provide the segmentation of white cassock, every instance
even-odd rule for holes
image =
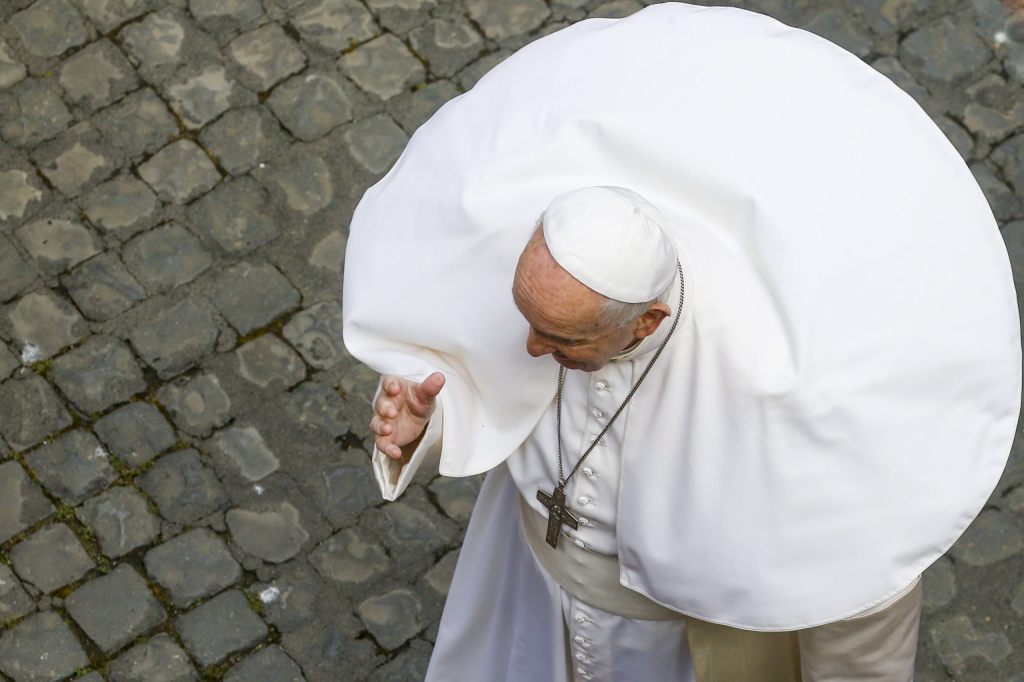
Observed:
[[[451,593],[432,671],[451,665],[471,680],[560,680],[582,634],[559,634],[567,615],[576,628],[576,608],[534,563],[519,529],[518,498],[534,503],[537,486],[551,491],[555,463],[551,419],[557,367],[551,358],[530,358],[524,350],[527,327],[509,295],[515,264],[538,216],[554,197],[581,186],[610,185],[634,189],[662,211],[682,265],[688,293],[678,329],[605,447],[572,482],[569,495],[595,500],[575,510],[594,522],[572,537],[597,552],[617,550],[619,584],[701,622],[760,632],[814,631],[869,612],[902,592],[959,537],[984,505],[1005,464],[1020,408],[1021,366],[1018,308],[1006,251],[983,195],[963,161],[923,111],[888,80],[831,43],[751,12],[670,3],[651,6],[623,20],[586,20],[538,40],[508,58],[467,93],[446,104],[416,132],[393,169],[363,196],[351,223],[345,263],[344,334],[349,351],[376,371],[420,379],[437,370],[448,377],[430,435],[441,434],[440,473],[459,477],[492,470],[476,508]],[[565,395],[565,439],[573,458],[604,412],[589,377],[571,371]],[[593,670],[637,659],[629,643],[683,638],[661,623],[634,637],[636,625],[583,613],[582,627],[600,619],[607,637]],[[638,363],[627,359],[607,367],[608,404],[618,404]],[[658,647],[653,657],[681,671],[686,649]],[[452,659],[454,641],[474,642]]]

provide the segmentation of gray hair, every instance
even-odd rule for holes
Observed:
[[[605,297],[601,308],[600,321],[603,326],[620,327],[627,326],[644,314],[651,306],[657,303],[662,303],[674,308],[672,298],[674,291],[673,282],[671,282],[656,298],[646,302],[630,303],[620,301]]]

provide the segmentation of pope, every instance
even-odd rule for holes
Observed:
[[[394,168],[362,198],[349,231],[344,290],[345,339],[351,353],[383,374],[372,418],[374,471],[386,499],[400,496],[417,470],[429,465],[452,477],[489,471],[469,523],[428,672],[428,680],[909,680],[913,673],[923,571],[957,539],[983,506],[1004,467],[1020,409],[1021,353],[1016,298],[1005,249],[984,197],[960,158],[920,108],[883,77],[828,42],[750,12],[672,4],[652,6],[622,20],[587,20],[537,41],[507,60],[418,130]]]

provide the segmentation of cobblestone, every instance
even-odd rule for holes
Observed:
[[[156,12],[145,17],[142,21],[126,27],[121,33],[121,39],[136,62],[151,71],[163,66],[178,64],[185,37],[185,29],[172,12]]]
[[[0,235],[0,301],[7,301],[13,298],[35,281],[37,276],[35,271],[26,263],[8,239]]]
[[[10,19],[10,24],[20,39],[22,45],[27,52],[38,57],[52,57],[60,55],[71,48],[85,43],[91,37],[88,26],[74,6],[65,0],[38,0],[26,9],[13,15]]]
[[[300,669],[277,645],[270,645],[248,656],[230,669],[224,677],[224,682],[305,682],[306,678],[302,674]]]
[[[77,504],[102,490],[117,478],[117,473],[110,464],[107,452],[90,432],[79,429],[74,429],[30,452],[25,459],[26,463],[47,490],[54,495],[71,504]]]
[[[177,223],[171,222],[139,235],[125,245],[122,253],[125,264],[132,273],[153,292],[157,293],[166,291],[190,282],[210,267],[213,261],[211,254],[204,249],[197,238]]]
[[[469,15],[482,29],[487,36],[494,40],[500,40],[531,31],[539,27],[550,14],[549,8],[540,0],[467,0],[466,4]]]
[[[43,494],[41,490],[28,476],[19,464],[14,461],[0,462],[0,518],[0,543],[4,543],[36,522],[50,515],[55,509]]]
[[[242,335],[268,324],[285,313],[298,307],[300,300],[300,294],[277,269],[270,265],[252,265],[248,263],[241,263],[223,273],[216,283],[212,298],[222,315]]]
[[[55,188],[68,197],[74,197],[110,176],[116,169],[116,159],[106,152],[104,142],[95,128],[88,121],[75,126],[52,141],[38,147],[32,155],[40,171]]]
[[[7,315],[11,328],[11,337],[22,349],[22,356],[30,362],[50,357],[81,339],[87,332],[87,327],[83,319],[69,303],[47,290],[43,290],[30,293],[21,298],[12,306]]]
[[[327,73],[319,72],[308,72],[290,78],[275,88],[267,102],[273,112],[287,129],[299,139],[309,141],[318,139],[337,126],[351,119],[352,109],[349,98],[336,78]]]
[[[44,274],[51,275],[58,274],[95,255],[101,251],[99,240],[86,228],[77,222],[58,219],[44,219],[26,225],[18,229],[15,233],[28,253],[33,257],[38,267]]]
[[[301,9],[292,16],[291,23],[305,41],[331,53],[335,53],[345,50],[355,43],[367,40],[375,35],[377,31],[372,17],[361,4],[353,0],[318,0],[307,5],[300,5]]]
[[[227,512],[226,521],[235,542],[248,554],[273,563],[281,563],[295,556],[310,536],[302,524],[298,510],[287,501],[274,508],[264,511],[252,511],[244,509],[233,509]]]
[[[262,640],[267,635],[267,627],[251,609],[244,595],[239,590],[229,590],[182,616],[176,621],[176,627],[187,649],[204,668],[219,663],[233,653],[247,649]]]
[[[73,592],[64,602],[68,613],[95,644],[106,653],[113,653],[165,621],[166,612],[149,590],[144,579],[128,564],[120,564],[108,574],[91,580]]]
[[[142,88],[103,110],[93,118],[94,123],[111,143],[123,151],[128,157],[133,158],[156,151],[175,138],[178,133],[178,128],[173,117],[167,107],[151,88]]]
[[[56,524],[39,530],[12,548],[10,554],[14,569],[22,580],[33,585],[44,593],[49,593],[76,581],[90,571],[95,565],[71,530],[65,524]]]
[[[67,127],[72,120],[72,115],[64,103],[55,84],[45,80],[32,78],[25,80],[4,92],[0,93],[0,137],[16,147],[26,147],[54,137]]]
[[[86,653],[71,631],[58,614],[50,611],[32,615],[0,636],[0,672],[11,677],[16,682],[42,680],[49,682],[63,679],[89,663]]]
[[[238,347],[236,354],[238,361],[238,371],[244,379],[264,389],[275,384],[283,388],[289,388],[304,379],[306,372],[306,368],[300,357],[286,344],[271,334],[265,334]]]
[[[0,564],[0,622],[11,622],[20,618],[35,610],[36,604],[24,589],[12,571],[6,565]]]
[[[224,112],[230,107],[235,85],[222,66],[210,66],[195,74],[171,84],[165,88],[172,107],[179,115],[186,126],[193,129],[198,129]]]
[[[233,426],[217,433],[208,443],[215,463],[223,473],[237,475],[249,482],[257,482],[279,469],[280,461],[268,447],[258,430],[252,426]]]
[[[18,61],[11,55],[9,45],[2,39],[0,39],[0,89],[5,89],[15,84],[25,78],[27,74],[27,69],[23,63]]]
[[[319,369],[328,369],[339,363],[342,357],[342,322],[340,305],[332,302],[317,304],[296,314],[283,329],[284,336],[299,352],[308,364]]]
[[[189,448],[162,456],[147,472],[137,479],[142,490],[155,502],[162,517],[174,523],[185,524],[192,523],[215,512],[227,502],[227,496],[213,471],[203,464],[196,450]]]
[[[222,388],[216,375],[203,373],[187,379],[179,380],[164,386],[157,392],[157,398],[166,408],[179,429],[196,436],[207,437],[217,428],[224,425],[230,417],[231,406],[229,397]]]
[[[93,426],[95,432],[113,454],[130,466],[137,467],[151,460],[157,455],[174,445],[176,441],[174,430],[157,408],[147,402],[131,402],[99,419]]]
[[[165,147],[138,168],[139,175],[163,200],[178,203],[186,203],[213,188],[220,179],[220,175],[207,155],[195,144],[187,140],[178,140]]]
[[[146,570],[169,594],[178,608],[186,608],[198,600],[215,594],[235,583],[242,576],[242,568],[231,555],[223,541],[209,530],[201,528],[186,532],[151,550],[145,555]]]
[[[1000,511],[983,511],[970,526],[951,551],[955,558],[974,566],[985,566],[1010,557],[1024,550],[1024,537],[1015,524]]]
[[[409,140],[406,134],[387,114],[380,114],[354,123],[344,134],[345,143],[353,157],[360,165],[371,173],[383,174],[398,157]]]
[[[421,607],[419,598],[412,591],[403,588],[394,590],[384,594],[368,598],[359,605],[358,614],[376,641],[386,650],[394,650],[406,642],[421,629],[420,618]]]
[[[57,359],[54,363],[50,376],[63,393],[84,413],[99,413],[116,404],[127,400],[134,395],[146,389],[147,385],[139,367],[128,347],[113,337],[94,335],[77,348]]]
[[[69,295],[86,317],[92,320],[104,321],[115,317],[145,298],[146,293],[142,286],[132,277],[115,253],[106,252],[85,262],[61,280]]]
[[[213,350],[218,334],[217,328],[209,314],[190,300],[185,300],[166,310],[155,318],[141,323],[131,332],[129,339],[141,358],[154,369],[161,378],[168,379],[189,368]]]
[[[122,238],[130,236],[146,225],[145,220],[151,216],[157,208],[159,203],[156,196],[148,186],[130,175],[125,174],[110,180],[94,189],[80,199],[80,205],[92,223]]]
[[[422,80],[426,73],[419,61],[399,39],[389,34],[385,34],[344,55],[341,59],[342,69],[364,90],[382,100],[387,100],[403,92],[411,85]]]
[[[112,662],[108,671],[111,682],[190,682],[200,679],[187,654],[167,634],[158,634],[151,639],[134,646]]]
[[[384,548],[377,543],[369,539],[357,529],[350,528],[341,531],[324,542],[310,553],[310,562],[321,575],[344,585],[352,586],[366,584],[379,578],[390,568],[390,562]]]
[[[258,170],[253,173],[255,177],[282,195],[288,208],[306,216],[316,213],[330,205],[334,197],[334,182],[327,164],[318,156],[304,153],[293,156],[282,162],[277,162],[267,171]]]
[[[193,221],[199,230],[225,253],[236,255],[242,255],[274,240],[280,233],[279,227],[267,213],[267,194],[251,177],[243,177],[224,184],[196,203],[191,213]]]
[[[109,40],[101,39],[78,51],[61,66],[58,81],[71,103],[90,113],[118,99],[123,95],[137,87],[139,82],[137,76],[125,57]]]
[[[243,70],[242,83],[257,91],[266,91],[285,78],[302,70],[306,63],[305,55],[278,24],[268,24],[240,36],[230,43],[228,51],[232,58]]]
[[[43,197],[43,193],[36,182],[25,170],[8,170],[0,173],[0,221],[12,218],[19,219],[26,215],[29,206]]]
[[[432,73],[444,77],[454,76],[458,71],[471,62],[485,50],[485,44],[483,38],[464,17],[459,16],[451,19],[433,19],[410,33],[409,38],[414,49],[428,61]]]
[[[26,449],[40,442],[43,438],[72,424],[72,420],[47,382],[39,376],[33,374],[26,378],[8,380],[0,385],[0,411],[5,417],[0,423],[0,432],[13,449]]]
[[[101,552],[106,556],[112,558],[119,558],[138,548],[152,543],[159,534],[159,518],[149,511],[146,499],[132,487],[113,487],[88,500],[76,509],[77,518],[91,529],[97,538]]]
[[[200,141],[216,158],[224,169],[233,175],[239,175],[251,169],[268,156],[271,148],[282,143],[283,137],[278,124],[267,111],[261,108],[243,108],[230,110],[217,120],[202,130],[200,134]]]

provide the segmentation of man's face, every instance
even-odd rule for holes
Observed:
[[[601,309],[605,299],[566,273],[551,257],[543,240],[542,233],[538,231],[527,246],[519,260],[513,285],[513,297],[518,308],[530,326],[525,350],[536,358],[550,353],[559,364],[569,369],[577,369],[590,372],[600,369],[614,356],[636,341],[635,324],[620,326],[603,325],[601,321]]]

